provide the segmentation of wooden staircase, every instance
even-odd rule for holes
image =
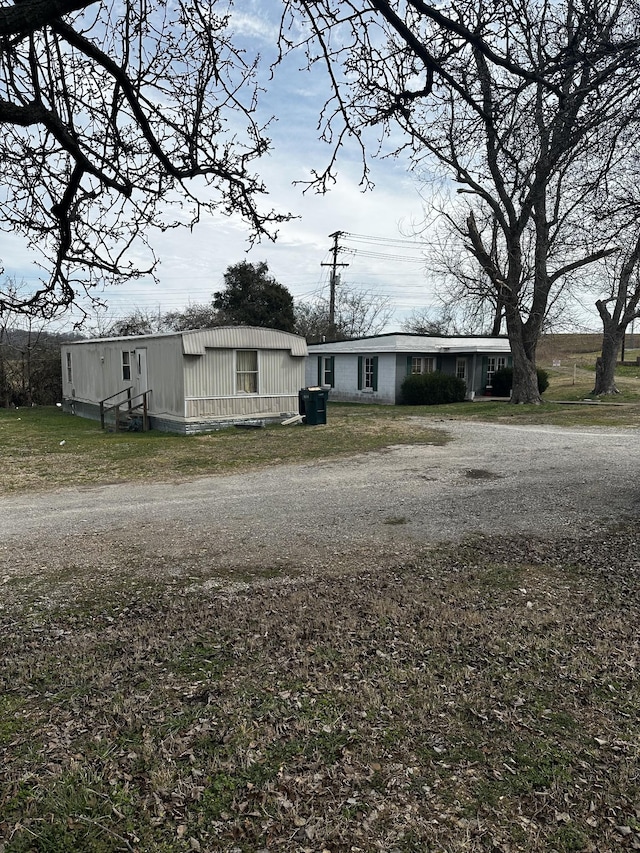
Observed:
[[[102,429],[111,429],[115,431],[146,431],[150,430],[148,412],[148,396],[151,392],[151,388],[136,395],[132,394],[133,387],[128,387],[100,401],[100,420]],[[115,399],[124,396],[124,399]]]

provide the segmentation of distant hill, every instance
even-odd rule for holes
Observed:
[[[541,364],[549,364],[554,360],[565,360],[574,356],[583,356],[587,354],[597,354],[600,350],[603,336],[596,333],[577,333],[575,334],[548,334],[541,337],[537,350],[537,361]]]
[[[76,332],[71,332],[53,333],[45,331],[33,331],[30,333],[27,329],[11,328],[4,333],[4,335],[0,335],[0,343],[7,343],[11,346],[17,349],[23,349],[28,347],[30,339],[33,347],[37,339],[37,345],[46,347],[58,345],[65,341],[84,339],[83,335]]]
[[[61,343],[71,338],[75,339],[83,337],[75,333],[54,333],[37,330],[30,332],[23,328],[0,329],[0,407],[21,406],[35,404],[50,405],[61,400],[61,368],[60,355]]]
[[[591,361],[595,364],[595,359],[601,354],[602,335],[595,333],[578,333],[574,334],[549,334],[542,337],[537,349],[537,363],[543,367],[551,367],[554,361],[573,361],[587,363]],[[640,355],[640,330],[633,334],[628,331],[625,339],[624,356],[624,362],[635,362]]]

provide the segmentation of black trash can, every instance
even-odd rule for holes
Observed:
[[[327,404],[329,391],[318,386],[301,389],[299,392],[299,414],[303,416],[304,422],[308,425],[317,425],[326,424],[327,420]]]

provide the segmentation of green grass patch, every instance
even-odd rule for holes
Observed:
[[[112,853],[124,849],[132,849],[131,843],[136,837],[133,827],[135,820],[132,798],[124,785],[111,784],[99,775],[85,769],[60,775],[46,785],[37,782],[32,786],[22,784],[5,806],[4,818],[14,817],[17,812],[29,825],[29,829],[19,823],[5,849],[10,853],[31,853],[35,850],[50,853],[68,853],[75,850],[84,853]],[[114,822],[114,813],[118,820]]]
[[[222,430],[207,435],[181,436],[158,433],[104,433],[96,422],[66,414],[56,407],[0,410],[0,493],[71,486],[148,481],[165,481],[242,471],[289,462],[301,462],[321,458],[327,459],[381,450],[397,444],[439,444],[446,441],[446,419],[458,419],[517,424],[545,424],[570,427],[611,426],[635,426],[640,418],[640,367],[626,366],[618,367],[617,379],[621,394],[593,400],[592,354],[556,352],[542,345],[540,366],[550,371],[550,384],[541,406],[514,406],[506,402],[477,401],[437,406],[382,406],[329,403],[327,424],[318,426],[290,426],[272,425],[260,430]],[[442,421],[442,428],[427,424],[424,418]]]
[[[22,734],[27,727],[22,715],[22,712],[26,702],[20,697],[8,695],[0,696],[0,746],[6,745],[14,741],[17,735]]]
[[[171,667],[175,672],[201,678],[216,679],[231,664],[232,656],[229,650],[223,645],[219,643],[211,644],[207,642],[198,641],[180,649],[177,659],[171,663]]]
[[[520,566],[515,566],[512,564],[497,564],[487,563],[478,574],[474,582],[484,590],[502,591],[515,589],[522,586],[522,570]]]
[[[189,477],[237,472],[259,467],[322,458],[331,458],[378,450],[396,444],[441,444],[447,440],[445,432],[415,422],[404,409],[401,416],[395,407],[331,406],[327,424],[318,427],[270,425],[264,429],[247,431],[228,429],[205,435],[177,436],[152,431],[145,433],[104,433],[96,422],[72,416],[52,407],[0,411],[0,492],[149,480],[168,481]]]

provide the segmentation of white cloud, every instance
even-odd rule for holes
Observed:
[[[231,19],[231,24],[230,28],[234,35],[257,40],[271,46],[275,45],[278,35],[278,26],[261,15],[257,14],[250,14],[246,12],[233,11]]]

